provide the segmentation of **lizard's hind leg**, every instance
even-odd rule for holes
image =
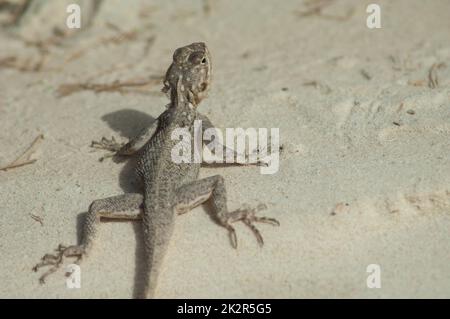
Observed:
[[[230,232],[232,246],[237,249],[237,241],[235,229],[231,224],[238,221],[242,221],[246,225],[252,230],[261,246],[264,244],[263,238],[259,231],[254,224],[256,222],[265,223],[278,226],[279,222],[275,218],[259,217],[255,215],[257,211],[265,208],[265,205],[261,205],[256,208],[250,208],[246,207],[232,212],[228,212],[226,201],[227,201],[226,190],[223,177],[219,175],[213,176],[191,182],[178,188],[176,202],[174,207],[179,214],[185,213],[210,199],[213,205],[213,213],[218,222]]]
[[[82,241],[80,245],[67,246],[59,245],[55,255],[47,254],[43,257],[40,263],[33,267],[33,270],[36,271],[40,268],[46,266],[52,266],[49,270],[40,277],[40,282],[44,283],[46,277],[57,270],[62,263],[64,257],[77,257],[76,263],[78,264],[82,259],[82,257],[86,256],[91,249],[97,233],[97,229],[101,218],[129,220],[136,220],[141,219],[143,206],[143,195],[139,194],[125,194],[112,197],[96,200],[90,205],[84,224]]]

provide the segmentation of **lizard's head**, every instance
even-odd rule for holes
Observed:
[[[175,98],[178,81],[181,77],[181,86],[183,89],[183,94],[188,101],[195,106],[196,106],[206,97],[209,90],[211,78],[211,61],[209,52],[206,46],[203,42],[198,42],[177,49],[173,55],[173,61],[166,73],[164,84],[163,92],[167,93],[171,99]]]

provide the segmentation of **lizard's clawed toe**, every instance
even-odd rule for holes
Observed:
[[[230,225],[227,226],[227,227],[229,231],[231,244],[234,249],[237,249],[237,238],[235,229]]]
[[[234,222],[241,221],[252,230],[256,238],[258,243],[261,247],[265,244],[262,236],[260,232],[254,224],[255,223],[264,223],[269,224],[275,226],[279,226],[280,224],[277,219],[265,217],[260,217],[256,216],[256,212],[267,208],[265,204],[261,204],[254,208],[250,208],[246,206],[242,209],[238,209],[230,214],[230,222]],[[227,226],[231,233],[232,239],[232,246],[237,249],[237,242],[235,233],[234,228],[230,229],[231,226]]]
[[[56,255],[48,254],[44,255],[41,259],[41,262],[35,265],[32,269],[35,272],[37,272],[39,268],[46,266],[53,266],[39,278],[39,282],[44,285],[45,281],[45,278],[58,269],[61,265],[64,257],[78,257],[76,263],[78,264],[82,257],[85,252],[84,246],[65,246],[60,244],[57,249],[54,250],[58,253]]]
[[[105,150],[112,152],[111,154],[107,154],[98,159],[100,160],[98,161],[103,162],[106,158],[110,158],[115,157],[115,156],[119,150],[123,147],[124,143],[120,143],[116,142],[115,138],[113,136],[110,140],[104,137],[103,136],[100,142],[94,141],[91,142],[91,147],[93,148]]]
[[[111,139],[108,139],[104,137],[103,136],[100,142],[96,141],[92,141],[91,143],[91,147],[94,148],[106,150],[113,152],[117,152],[123,145],[123,143],[118,143],[113,136]]]

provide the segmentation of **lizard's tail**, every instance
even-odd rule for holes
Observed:
[[[145,273],[144,294],[144,298],[153,298],[156,290],[159,274],[173,230],[174,220],[174,214],[172,209],[157,210],[147,209],[143,217],[143,223],[144,241],[146,257],[145,261],[146,269]]]

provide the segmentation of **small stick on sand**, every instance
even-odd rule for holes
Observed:
[[[365,69],[361,69],[360,72],[362,76],[368,80],[371,80],[372,78],[372,77]]]
[[[355,8],[352,8],[347,11],[345,15],[341,16],[330,15],[323,12],[323,10],[333,4],[334,0],[319,0],[317,1],[306,1],[305,4],[309,8],[304,11],[297,10],[295,13],[298,17],[302,17],[315,16],[321,17],[325,19],[340,21],[344,21],[348,20],[353,16],[355,12]]]
[[[313,80],[313,81],[304,82],[303,85],[304,86],[314,86],[312,87],[316,88],[320,85],[319,84],[317,81]]]
[[[211,12],[211,4],[210,0],[203,0],[203,2],[202,7],[204,15],[209,16]]]
[[[321,15],[322,11],[325,7],[330,6],[334,0],[325,0],[313,1],[309,0],[311,1],[306,1],[305,4],[309,8],[305,11],[296,11],[296,14],[300,17],[304,17],[316,15]]]
[[[442,63],[434,63],[429,70],[428,77],[429,82],[428,83],[429,88],[433,89],[438,87],[439,86],[439,82],[437,72],[437,70],[446,66],[444,62],[440,62]]]
[[[304,81],[303,86],[311,86],[317,89],[317,88],[321,89],[324,93],[328,94],[332,91],[330,87],[328,85],[319,83],[318,81],[314,80],[312,81],[305,82]]]
[[[31,218],[36,221],[40,223],[41,225],[42,227],[43,225],[43,218],[39,216],[32,214],[30,214]]]
[[[161,83],[161,77],[154,77],[145,80],[135,81],[129,81],[121,82],[117,80],[111,83],[102,84],[88,83],[62,84],[58,89],[58,93],[59,97],[64,97],[83,90],[92,91],[96,93],[107,92],[117,92],[124,93],[124,89],[134,87],[141,87],[149,85],[155,85]]]
[[[16,168],[31,164],[37,161],[35,160],[37,159],[30,159],[31,155],[35,152],[37,146],[44,138],[43,134],[40,134],[25,151],[24,153],[18,157],[18,158],[8,165],[3,167],[0,167],[0,171],[6,171],[10,169]]]

